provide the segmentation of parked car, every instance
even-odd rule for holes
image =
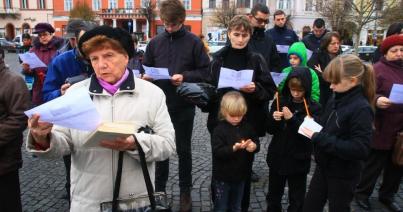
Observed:
[[[0,46],[3,50],[7,50],[9,52],[16,52],[16,44],[10,41],[8,41],[4,38],[0,38]]]
[[[139,41],[137,47],[138,50],[143,52],[144,54],[146,50],[146,48],[148,43],[145,41]]]
[[[377,48],[376,46],[359,46],[357,51],[359,58],[365,61],[372,62],[374,54],[374,53]]]
[[[209,49],[209,53],[212,54],[218,51],[225,46],[226,42],[227,41],[209,41],[208,43]]]
[[[345,52],[351,49],[353,49],[353,47],[348,45],[341,45],[341,48],[342,52]]]

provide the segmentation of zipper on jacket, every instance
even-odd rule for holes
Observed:
[[[114,161],[115,156],[114,152],[116,152],[112,149],[111,148],[112,154],[112,172],[111,170],[112,176],[112,187],[114,191],[115,187],[115,183],[114,183],[116,179],[116,177],[115,173],[116,173],[114,169],[114,163],[115,159]],[[111,120],[113,123],[114,119],[114,95],[112,95],[111,106],[111,112],[112,116]]]

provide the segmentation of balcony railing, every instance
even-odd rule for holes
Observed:
[[[117,8],[113,9],[103,9],[97,14],[102,18],[145,18],[146,10],[143,8],[128,9],[126,8]]]
[[[0,14],[3,15],[8,15],[6,14],[15,15],[19,15],[20,13],[20,9],[18,8],[4,8],[0,7]]]

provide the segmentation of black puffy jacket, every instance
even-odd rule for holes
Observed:
[[[328,176],[340,178],[353,178],[358,176],[362,169],[363,163],[366,159],[369,153],[370,149],[369,145],[372,138],[373,131],[372,126],[374,115],[372,108],[364,96],[362,87],[359,85],[344,93],[336,93],[335,97],[330,99],[325,110],[321,116],[319,123],[324,127],[321,132],[313,134],[312,141],[314,145],[315,159],[318,165]]]

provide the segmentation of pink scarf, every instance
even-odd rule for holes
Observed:
[[[100,78],[97,78],[98,81],[101,86],[109,93],[113,95],[115,94],[120,87],[120,86],[127,78],[129,74],[129,73],[128,69],[126,69],[124,74],[123,75],[120,80],[119,80],[114,84],[113,85],[105,81]]]

